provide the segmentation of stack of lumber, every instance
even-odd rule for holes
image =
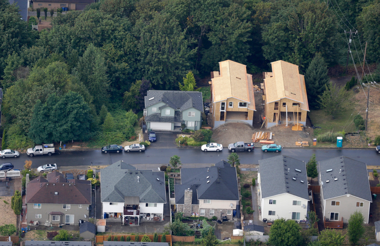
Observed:
[[[260,142],[261,144],[261,141],[267,141],[272,140],[273,136],[272,132],[263,132],[259,131],[261,132],[257,132],[252,135],[252,141],[255,142]],[[271,142],[275,143],[272,141],[271,141]]]

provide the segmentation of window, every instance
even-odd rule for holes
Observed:
[[[340,202],[338,201],[331,201],[331,205],[334,206],[339,206],[340,204]]]
[[[194,127],[195,126],[195,122],[193,121],[188,121],[187,126],[188,127]]]
[[[278,102],[275,102],[274,106],[274,110],[278,110]]]
[[[205,209],[200,209],[200,216],[205,216]]]
[[[357,202],[356,205],[356,207],[363,207],[364,204],[361,202]]]
[[[233,102],[229,102],[228,105],[229,108],[233,108]]]
[[[152,110],[152,112],[157,112],[157,108],[155,107],[153,107]]]
[[[82,208],[82,204],[79,204],[78,207],[81,208]]]
[[[292,106],[295,107],[299,107],[301,105],[298,103],[293,103]]]
[[[227,215],[232,215],[232,210],[227,210]]]
[[[269,200],[269,204],[276,204],[276,200]]]
[[[331,221],[335,220],[335,221],[339,219],[339,213],[331,213],[330,215],[330,219]]]
[[[293,204],[294,205],[301,205],[301,201],[295,201],[294,199]]]
[[[114,203],[110,202],[109,205],[117,205],[119,203]]]
[[[48,4],[48,6],[51,6],[51,4]]]
[[[212,209],[210,209],[209,214],[210,216],[214,216],[214,210]]]
[[[35,219],[41,219],[42,218],[42,214],[35,214]]]
[[[190,111],[189,113],[188,111],[188,117],[195,117],[195,112]]]
[[[41,204],[34,204],[33,208],[34,207],[36,209],[41,209]]]
[[[221,102],[221,106],[220,109],[221,111],[225,111],[225,102]]]
[[[71,205],[69,204],[64,204],[63,207],[63,209],[71,209]]]
[[[38,4],[38,6],[42,6],[42,4]]]
[[[268,211],[268,215],[275,215],[275,211]]]
[[[285,107],[286,107],[286,103],[282,103],[282,106]]]
[[[239,108],[246,108],[247,107],[247,103],[245,102],[239,102]]]
[[[60,216],[56,215],[52,215],[52,221],[60,221]]]
[[[300,218],[300,213],[298,212],[292,212],[292,219],[295,220],[299,220]]]
[[[211,204],[211,200],[204,200],[204,203],[207,204]]]
[[[157,203],[147,203],[147,207],[157,207]]]
[[[165,111],[165,115],[170,115],[170,109],[166,109]]]

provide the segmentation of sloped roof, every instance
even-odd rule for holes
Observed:
[[[237,182],[236,169],[230,166],[230,164],[224,161],[220,161],[215,166],[207,168],[181,168],[181,184],[175,186],[175,196],[176,204],[184,204],[184,193],[186,189],[190,188],[193,192],[192,204],[199,204],[199,199],[218,200],[239,200],[238,184]],[[210,183],[206,183],[209,179]]]
[[[323,192],[323,199],[327,199],[341,196],[349,194],[372,202],[368,174],[366,164],[362,162],[347,157],[342,156],[319,162],[319,167],[321,178],[320,180]],[[327,179],[329,182],[327,183]]]
[[[154,172],[151,170],[139,170],[127,164],[126,166],[123,161],[119,161],[101,170],[101,202],[117,202],[124,203],[126,197],[139,197],[140,202],[155,203],[166,203],[166,193],[164,172]]]
[[[245,225],[244,227],[244,231],[250,232],[253,231],[263,232],[264,234],[264,228],[263,226],[252,224],[254,225]]]
[[[300,103],[301,109],[309,111],[309,107],[308,102],[305,81],[303,75],[299,74],[299,69],[297,65],[287,62],[280,60],[271,63],[272,68],[272,72],[267,72],[264,79],[265,87],[266,103],[269,103],[281,100],[283,98],[287,98],[295,101]]]
[[[85,221],[85,222],[80,224],[80,233],[83,233],[88,231],[89,232],[93,233],[95,236],[96,232],[96,225],[92,223]]]
[[[309,199],[308,194],[307,180],[306,169],[306,164],[302,161],[284,155],[280,155],[275,157],[259,160],[259,169],[261,186],[262,198],[269,197],[285,193],[288,193],[305,199]],[[296,169],[302,171],[300,172],[296,171]],[[293,178],[297,178],[294,182]]]
[[[376,221],[375,224],[375,231],[376,233],[380,232],[380,221]]]
[[[51,246],[49,245],[56,246],[92,246],[92,242],[90,241],[35,241],[31,240],[33,241],[25,241],[25,246]]]
[[[229,98],[236,98],[245,102],[249,103],[248,108],[256,111],[253,89],[252,79],[252,75],[247,73],[246,69],[246,65],[236,62],[229,60],[219,62],[220,72],[216,71],[213,72],[212,85],[213,101],[216,102],[225,100]]]
[[[152,106],[161,102],[165,103],[167,105],[175,110],[183,111],[192,108],[194,108],[202,112],[204,111],[202,93],[197,91],[176,91],[154,90],[149,90],[144,98],[145,104],[145,108]]]
[[[163,242],[127,242],[109,241],[104,241],[103,244],[105,246],[169,246],[169,243]]]
[[[68,183],[61,173],[57,172],[52,172],[47,175],[47,179],[42,177],[38,177],[29,182],[27,188],[26,203],[43,203],[66,204],[91,204],[91,185],[90,181],[82,180],[77,180],[77,179],[69,181]]]

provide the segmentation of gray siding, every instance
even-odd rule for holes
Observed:
[[[161,102],[159,103],[158,103],[154,105],[147,108],[147,116],[151,115],[152,114],[158,113],[160,112],[159,107],[163,106],[166,104],[162,102]],[[151,111],[153,110],[151,109],[156,108],[156,112]]]
[[[27,206],[27,222],[34,221],[39,221],[39,223],[43,225],[47,221],[54,225],[65,224],[65,215],[74,215],[74,221],[73,225],[78,225],[78,219],[87,220],[89,215],[88,204],[82,204],[80,209],[79,204],[71,204],[71,209],[64,209],[62,204],[41,204],[41,208],[34,208],[34,204],[28,203]],[[60,212],[64,214],[60,216],[60,221],[52,221],[52,215],[49,214],[52,212]],[[36,218],[36,214],[41,214],[41,218]]]
[[[195,130],[199,130],[201,126],[201,112],[198,110],[194,108],[190,108],[182,112],[182,120],[186,125],[188,129]],[[187,123],[188,121],[192,121],[195,122],[194,127],[188,126]],[[195,116],[193,117],[189,117],[189,112],[195,112]]]
[[[175,113],[174,109],[173,109],[169,107],[164,107],[166,108],[162,108],[161,112],[161,116],[171,116],[173,117],[174,115],[174,111]],[[168,114],[166,114],[167,109],[168,110],[171,112]]]

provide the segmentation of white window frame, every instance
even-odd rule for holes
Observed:
[[[205,209],[200,209],[200,216],[205,216]]]
[[[244,102],[240,102],[239,101],[238,108],[247,108],[248,107],[248,103]],[[242,103],[243,103],[247,104],[245,106],[241,106]]]
[[[269,216],[275,216],[276,214],[276,212],[274,211],[269,210],[268,213]]]
[[[147,207],[157,207],[157,203],[147,203]]]
[[[41,209],[42,205],[41,207],[41,204],[35,203],[33,206],[34,209]]]
[[[300,218],[300,212],[292,212],[292,220],[299,220]]]
[[[204,204],[211,204],[211,200],[204,200]]]
[[[221,102],[220,105],[220,110],[221,112],[225,112],[226,110],[226,103],[225,102]],[[222,106],[224,103],[224,109],[223,111]]]
[[[187,123],[187,127],[194,127],[195,125],[195,121],[188,121]]]
[[[195,117],[195,112],[193,111],[189,111],[188,113],[188,117]]]
[[[331,201],[331,206],[340,206],[340,201]],[[334,203],[334,204],[333,205],[333,203]],[[337,205],[337,203],[338,203],[338,204]]]
[[[293,200],[293,201],[292,205],[296,206],[300,206],[301,205],[301,201]]]
[[[165,115],[170,115],[170,109],[166,109],[165,111]]]
[[[78,208],[82,208],[82,204],[80,204],[79,203]]]
[[[363,207],[364,205],[364,203],[362,202],[356,202],[356,207]]]
[[[35,214],[35,219],[42,219],[42,214]]]
[[[209,211],[209,215],[212,216],[216,215],[215,214],[215,210],[214,209],[210,209]]]
[[[52,215],[52,221],[60,221],[60,216],[58,215]]]
[[[152,112],[157,112],[157,108],[155,107],[153,107],[152,110]]]
[[[233,108],[233,102],[228,102],[228,108]]]
[[[330,218],[329,216],[330,221],[339,221],[339,220],[339,213],[334,212],[330,212]],[[334,219],[331,219],[331,214],[335,214],[334,215]],[[335,216],[337,213],[338,216]],[[337,217],[337,219],[335,219],[335,217]]]
[[[227,215],[232,215],[232,210],[227,210]]]
[[[276,200],[270,199],[269,202],[270,205],[276,205]]]
[[[67,209],[65,210],[70,209],[71,209],[71,204],[63,204],[63,209]]]

